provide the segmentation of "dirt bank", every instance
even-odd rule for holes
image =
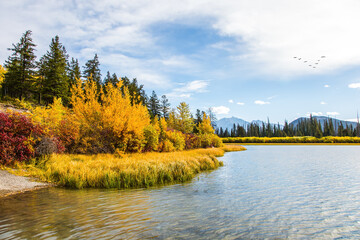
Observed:
[[[2,170],[0,170],[0,197],[1,197],[26,191],[33,190],[46,187],[51,186],[50,184],[37,182],[32,181],[31,178],[13,175],[6,171]]]

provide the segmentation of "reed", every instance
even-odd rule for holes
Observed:
[[[85,188],[146,188],[151,186],[185,182],[192,179],[196,174],[204,171],[216,169],[224,164],[222,161],[218,161],[217,157],[223,156],[226,151],[236,151],[245,150],[245,148],[238,146],[225,147],[221,148],[214,148],[200,149],[176,152],[162,153],[153,152],[149,153],[128,154],[121,157],[110,154],[85,155],[55,154],[49,157],[47,161],[35,164],[19,165],[19,169],[14,173],[19,174],[37,177],[41,180],[49,182],[55,183],[61,186],[80,189]]]

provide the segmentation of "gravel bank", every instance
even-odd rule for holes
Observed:
[[[50,184],[31,181],[31,178],[13,175],[4,170],[0,170],[0,197],[3,197],[8,195],[17,193],[25,191],[33,190],[41,188],[50,186]]]

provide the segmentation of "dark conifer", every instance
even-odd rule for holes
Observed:
[[[162,95],[160,102],[160,106],[161,116],[165,118],[166,119],[168,119],[169,118],[170,106],[169,100],[167,99],[166,95]]]
[[[7,70],[4,81],[3,86],[3,94],[8,95],[12,97],[17,97],[21,100],[25,97],[31,96],[31,91],[34,90],[36,70],[36,63],[35,61],[36,57],[34,53],[36,44],[35,46],[31,37],[33,31],[27,30],[20,39],[20,42],[12,45],[14,47],[7,49],[13,52],[5,62],[4,66]]]
[[[95,82],[96,84],[99,90],[101,90],[100,89],[102,85],[101,76],[100,65],[97,54],[95,54],[93,59],[87,61],[85,64],[83,73],[83,77],[84,77],[88,80],[96,81]]]
[[[50,46],[50,50],[40,59],[39,66],[39,72],[43,79],[43,85],[40,91],[42,98],[47,105],[52,102],[54,97],[60,97],[66,105],[69,103],[70,92],[69,91],[70,82],[67,71],[68,63],[67,61],[68,57],[65,47],[60,43],[58,35],[52,39]]]

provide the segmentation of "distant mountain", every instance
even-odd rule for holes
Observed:
[[[227,129],[230,130],[233,128],[233,124],[242,126],[246,129],[248,125],[252,123],[257,125],[262,126],[263,121],[259,120],[254,120],[251,122],[246,121],[240,118],[234,117],[230,117],[232,118],[223,118],[217,121],[216,122],[216,128],[220,129],[222,126],[223,130]],[[353,126],[353,128],[356,128],[357,124],[356,122],[341,120],[324,116],[314,116],[313,118],[320,122],[322,127],[323,127],[325,122],[329,119],[331,119],[333,123],[333,125],[337,127],[342,123],[344,127],[349,126]],[[294,127],[295,127],[302,121],[306,120],[304,119],[310,119],[307,117],[301,117],[288,124]],[[278,124],[271,123],[271,127]],[[280,128],[284,128],[282,124],[280,124]],[[263,123],[267,124],[267,121]]]
[[[233,124],[242,126],[242,127],[246,128],[250,123],[242,119],[234,117],[230,117],[232,118],[223,118],[217,121],[216,122],[216,128],[223,128],[224,131],[226,129],[231,130],[233,128]]]
[[[216,128],[219,128],[217,129],[223,128],[223,130],[227,129],[230,130],[232,129],[234,124],[237,126],[238,125],[243,127],[246,129],[248,125],[252,124],[256,124],[260,126],[262,126],[263,121],[259,120],[254,120],[250,122],[244,120],[239,118],[233,117],[229,118],[223,118],[217,121],[216,122]],[[277,127],[277,124],[271,123],[272,128],[275,124]],[[284,126],[280,125],[280,129],[281,128]],[[266,122],[263,123],[267,124]]]
[[[356,122],[347,121],[345,120],[341,120],[324,116],[313,116],[313,118],[317,120],[321,124],[322,128],[324,126],[326,121],[328,121],[328,119],[331,119],[334,127],[335,125],[336,127],[336,128],[342,123],[343,126],[346,127],[346,125],[351,126],[354,128],[358,127]],[[309,117],[301,117],[295,120],[288,124],[291,125],[294,127],[296,127],[300,122],[305,120],[306,118],[308,121]]]

